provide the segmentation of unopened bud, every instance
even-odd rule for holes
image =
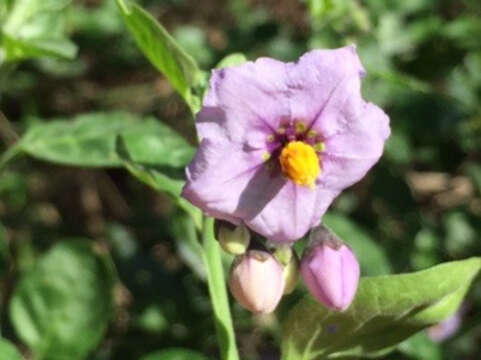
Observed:
[[[240,255],[245,253],[249,245],[250,239],[250,233],[247,227],[243,224],[236,226],[226,223],[221,223],[219,226],[217,235],[219,243],[224,251],[230,254],[235,255]]]
[[[347,246],[331,232],[327,228],[320,226],[311,232],[311,242],[310,246],[304,253],[301,263],[301,273],[304,281],[307,287],[313,296],[327,307],[334,310],[342,311],[348,308],[354,298],[358,286],[360,271],[359,264],[352,250]]]
[[[284,267],[283,274],[285,282],[284,295],[292,293],[296,289],[299,278],[299,259],[293,251],[290,257],[290,261]]]
[[[275,310],[283,294],[285,285],[282,266],[279,263],[272,255],[264,251],[251,250],[240,256],[234,261],[229,280],[229,287],[233,296],[243,307],[252,312],[257,313],[270,313]]]

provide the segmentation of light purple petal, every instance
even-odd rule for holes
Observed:
[[[263,150],[246,150],[242,145],[225,141],[215,141],[205,138],[201,143],[194,159],[187,169],[187,181],[182,194],[185,198],[211,215],[238,224],[244,219],[260,212],[265,205],[270,202],[286,181],[280,177],[272,178],[271,173],[264,165]]]
[[[360,267],[358,262],[354,254],[351,249],[344,245],[340,250],[342,252],[341,256],[342,266],[342,273],[341,275],[343,288],[342,295],[342,304],[340,308],[343,310],[349,306],[353,300],[357,291],[360,274]]]
[[[312,125],[324,111],[334,112],[342,109],[342,105],[351,92],[357,92],[359,98],[360,76],[364,74],[364,70],[357,55],[354,45],[342,48],[331,50],[314,50],[302,56],[297,63],[288,64],[291,115],[294,120],[303,120],[308,124]],[[328,136],[337,131],[338,124],[331,122],[324,122],[322,126],[323,135]]]
[[[197,129],[201,139],[208,138],[214,139],[225,138],[238,143],[247,143],[253,147],[258,147],[264,144],[268,135],[272,134],[278,127],[281,120],[290,116],[287,82],[286,64],[272,59],[262,58],[254,62],[249,62],[237,67],[231,67],[213,71],[208,92],[204,100],[204,106],[196,119]]]
[[[283,179],[279,176],[277,179],[273,179],[273,186],[277,188],[279,181],[284,181],[285,185],[281,187],[277,194],[266,204],[262,211],[252,217],[245,219],[246,224],[255,231],[263,235],[273,242],[282,243],[292,242],[301,238],[313,227],[319,224],[322,216],[325,212],[332,201],[338,194],[338,192],[317,187],[314,190],[304,186],[297,186],[293,182]]]
[[[326,188],[341,190],[355,183],[361,179],[374,164],[378,161],[382,154],[385,141],[390,134],[389,123],[389,119],[385,113],[378,107],[370,103],[365,103],[356,115],[351,117],[347,123],[344,130],[325,139],[325,151],[322,156],[322,165],[323,171],[317,183]],[[337,116],[342,116],[342,112]]]

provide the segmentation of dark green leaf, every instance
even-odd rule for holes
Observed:
[[[419,272],[407,274],[362,278],[354,303],[344,312],[333,312],[328,310],[311,297],[307,296],[291,310],[285,323],[282,344],[282,360],[308,359],[312,360],[333,359],[347,359],[363,357],[373,357],[387,353],[400,343],[417,332],[446,318],[455,312],[459,306],[473,279],[481,268],[481,258],[472,258],[466,260],[447,263]]]
[[[49,359],[84,359],[89,352],[96,347],[105,334],[113,309],[113,289],[116,277],[109,258],[93,247],[92,243],[86,239],[59,243],[40,259],[33,269],[25,274],[15,290],[10,305],[10,318],[18,336],[28,345],[38,359],[48,354]]]
[[[170,349],[164,350],[152,353],[145,356],[140,359],[142,360],[207,360],[207,358],[201,354],[187,349],[177,348],[172,348]]]
[[[4,339],[0,338],[0,359],[9,360],[22,360],[23,358],[15,346],[8,341]]]
[[[365,230],[344,216],[330,212],[323,216],[323,223],[330,228],[344,241],[352,247],[359,260],[362,272],[369,276],[387,274],[391,272],[391,267],[388,259],[383,249],[371,237]]]
[[[198,67],[193,58],[184,51],[162,25],[157,22],[152,16],[138,5],[127,0],[116,0],[125,22],[129,30],[132,34],[138,46],[153,65],[161,72],[165,75],[172,85],[184,99],[190,107],[193,112],[197,112],[200,106],[200,98],[193,93],[193,89],[197,86],[203,77],[203,73]]]

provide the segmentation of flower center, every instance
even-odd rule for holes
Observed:
[[[310,145],[301,141],[291,141],[283,148],[279,158],[280,163],[283,174],[286,176],[296,184],[306,186],[313,188],[317,177],[321,171],[319,163],[319,159],[314,148]]]

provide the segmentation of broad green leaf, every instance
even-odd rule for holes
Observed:
[[[184,99],[194,113],[198,111],[200,107],[200,98],[194,92],[196,88],[202,80],[204,76],[203,72],[199,69],[193,58],[184,51],[167,31],[156,19],[138,5],[127,0],[116,0],[118,6],[121,12],[127,27],[133,36],[137,44],[143,53],[156,68],[165,75],[171,84]]]
[[[22,360],[23,358],[20,353],[14,345],[5,339],[0,338],[0,359],[9,360]]]
[[[113,290],[116,277],[110,259],[93,246],[92,242],[84,239],[59,243],[47,252],[29,272],[21,279],[14,292],[10,305],[10,318],[18,336],[29,346],[36,358],[62,359],[76,360],[84,359],[99,343],[106,331],[113,309]]]
[[[207,358],[201,354],[188,349],[178,348],[170,348],[172,349],[163,350],[149,354],[141,358],[141,360],[207,360]]]
[[[216,68],[222,68],[241,65],[242,64],[248,61],[245,55],[241,53],[234,53],[229,55],[228,55],[221,60],[216,66]]]
[[[125,149],[133,161],[159,166],[183,167],[189,162],[195,150],[186,141],[167,126],[151,118],[143,120],[134,115],[122,112],[112,112],[110,113],[95,113],[76,116],[73,121],[59,120],[38,124],[28,129],[18,146],[20,151],[23,151],[34,157],[44,160],[68,165],[100,167],[122,166],[123,162],[117,151],[117,137],[122,137],[125,144]]]
[[[349,359],[364,357],[375,357],[389,352],[401,342],[417,332],[446,318],[455,312],[459,306],[472,281],[481,268],[481,258],[471,258],[466,260],[445,263],[423,271],[407,274],[373,277],[366,277],[361,279],[355,300],[345,312],[336,312],[330,311],[308,295],[290,311],[283,328],[282,360],[296,360]]]
[[[372,238],[365,230],[345,216],[330,212],[323,216],[323,223],[331,229],[354,250],[359,260],[362,272],[369,276],[378,275],[382,275],[391,273],[391,266],[387,257],[383,250]]]
[[[171,129],[166,125],[154,119],[148,119],[142,124],[122,133],[122,137],[125,143],[126,149],[130,157],[134,162],[148,165],[161,166],[183,167],[191,161],[194,155],[195,150],[186,140]]]

